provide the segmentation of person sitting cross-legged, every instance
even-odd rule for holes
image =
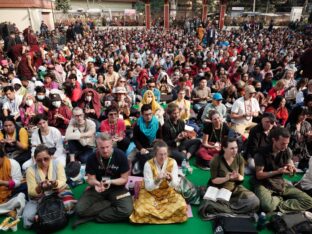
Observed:
[[[90,186],[83,194],[76,205],[76,213],[80,218],[74,223],[74,227],[82,223],[93,220],[97,222],[109,223],[123,221],[127,220],[132,212],[133,208],[131,195],[125,187],[128,180],[129,168],[127,159],[124,153],[120,150],[116,148],[113,148],[113,142],[111,136],[105,133],[101,133],[96,137],[97,151],[92,154],[88,159],[86,166],[87,181]]]
[[[211,185],[218,188],[224,188],[232,192],[231,196],[229,201],[219,201],[215,202],[211,200],[204,199],[199,208],[199,213],[203,219],[208,219],[212,218],[221,213],[234,214],[249,214],[257,211],[259,207],[259,200],[254,193],[246,189],[241,183],[244,179],[244,158],[238,153],[238,149],[237,140],[233,138],[227,138],[223,140],[222,145],[223,146],[222,151],[219,155],[213,158],[210,164],[211,172]]]
[[[283,178],[283,174],[293,175],[296,171],[292,159],[292,151],[288,146],[290,139],[290,134],[287,129],[278,127],[278,128],[271,130],[269,137],[271,141],[270,145],[260,150],[255,156],[256,176],[256,180],[254,184],[256,194],[260,200],[261,208],[264,212],[271,213],[269,212],[279,211],[284,213],[302,211],[308,210],[312,208],[312,198],[307,194],[303,192],[286,182]]]
[[[75,161],[77,158],[81,163],[86,163],[89,156],[93,153],[95,145],[95,140],[96,124],[91,120],[86,118],[84,113],[82,109],[78,107],[73,109],[73,117],[70,122],[65,134],[65,138],[68,142],[69,153],[70,157],[70,161]]]
[[[130,221],[134,223],[151,223],[158,224],[179,223],[187,221],[187,205],[183,197],[173,189],[179,184],[178,171],[178,167],[176,161],[168,156],[168,146],[163,140],[156,140],[153,147],[154,157],[148,161],[146,163],[144,167],[144,187],[140,191],[138,199],[134,203],[134,211],[130,217]]]

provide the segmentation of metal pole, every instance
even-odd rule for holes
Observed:
[[[256,0],[254,0],[253,3],[253,14],[255,12],[256,4]]]
[[[53,23],[53,27],[55,30],[55,19],[54,10],[53,3],[52,5],[53,0],[51,0],[51,7],[52,13]]]
[[[26,9],[28,10],[28,14],[29,22],[30,25],[33,29],[32,22],[30,12],[30,8]]]

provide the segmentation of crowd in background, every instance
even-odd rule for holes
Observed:
[[[211,22],[206,25],[199,21],[185,21],[184,27],[173,27],[168,32],[157,26],[151,29],[97,29],[92,22],[84,23],[77,21],[68,27],[49,31],[43,21],[38,36],[30,26],[24,30],[3,28],[0,49],[0,87],[1,125],[0,140],[2,148],[0,157],[6,159],[6,165],[19,169],[13,170],[19,175],[5,175],[9,180],[5,191],[14,190],[19,186],[25,171],[29,198],[38,197],[43,191],[36,187],[36,165],[40,165],[40,175],[44,181],[45,173],[54,182],[44,186],[48,188],[67,189],[65,169],[77,161],[87,165],[86,172],[97,193],[105,192],[101,184],[92,182],[100,177],[95,166],[97,154],[96,148],[108,141],[116,148],[114,163],[121,163],[120,171],[113,173],[112,188],[125,185],[128,171],[134,175],[144,175],[147,191],[158,190],[152,196],[160,196],[162,188],[171,194],[176,203],[171,205],[176,208],[169,222],[182,222],[186,220],[185,201],[168,188],[176,185],[177,167],[195,156],[197,166],[203,169],[211,168],[212,183],[222,185],[233,191],[235,207],[215,207],[205,203],[201,209],[202,216],[207,218],[210,213],[225,212],[252,212],[260,207],[268,213],[279,206],[281,211],[304,210],[312,207],[311,198],[299,190],[283,190],[288,200],[290,192],[298,194],[299,204],[279,204],[275,201],[263,203],[269,193],[259,181],[284,174],[293,173],[296,169],[307,170],[311,153],[312,89],[312,62],[311,35],[287,28],[275,28],[272,21],[268,29],[246,25],[242,28],[221,31]],[[160,223],[161,217],[150,218],[141,207],[145,200],[140,200],[133,205],[135,211],[129,219],[133,222],[145,222]],[[245,161],[250,174],[255,173],[259,183],[254,194],[236,183],[243,180]],[[269,166],[258,149],[273,146],[273,151],[284,153],[281,162],[274,161]],[[37,203],[32,200],[26,204],[24,226],[31,227]],[[102,213],[95,219],[100,222],[116,222],[113,209],[106,213]],[[84,218],[88,201],[85,196],[77,206],[78,215]],[[121,214],[122,220],[131,214],[132,206],[126,206]],[[53,169],[60,175],[56,183],[52,173]],[[105,174],[112,161],[104,161]],[[154,177],[161,172],[166,167],[170,173]],[[224,155],[225,162],[217,162],[218,155]],[[150,195],[144,190],[143,198],[150,201]],[[4,203],[12,195],[9,191],[3,199]],[[52,155],[55,163],[45,164]],[[106,155],[105,149],[100,148],[101,155]],[[249,199],[240,201],[242,194]],[[107,134],[96,138],[98,132]],[[288,142],[279,142],[286,137]],[[18,205],[23,201],[18,196]],[[118,158],[125,155],[126,160]],[[172,157],[167,160],[163,155]],[[288,143],[292,151],[288,152]],[[274,128],[276,133],[270,135]],[[234,172],[228,169],[229,164]]]

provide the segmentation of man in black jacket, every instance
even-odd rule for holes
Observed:
[[[176,160],[180,166],[184,159],[188,160],[198,149],[201,143],[200,139],[194,138],[196,139],[190,139],[189,135],[185,130],[185,125],[184,121],[180,119],[180,110],[178,104],[170,103],[167,108],[168,118],[162,127],[163,138],[170,148],[171,154],[170,156]]]
[[[253,172],[255,168],[254,160],[254,156],[258,151],[259,149],[267,146],[270,144],[269,135],[270,131],[273,129],[276,122],[276,120],[275,116],[271,113],[266,112],[263,115],[260,123],[255,126],[255,127],[251,128],[248,139],[246,148],[245,157],[248,161],[247,171],[245,169],[245,173],[249,174],[249,171]]]

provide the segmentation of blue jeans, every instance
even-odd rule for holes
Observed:
[[[95,149],[94,147],[88,146],[82,146],[80,142],[76,140],[69,140],[68,142],[68,146],[69,154],[75,154],[76,159],[78,159],[81,163],[85,164],[86,163],[89,156],[94,153]]]

